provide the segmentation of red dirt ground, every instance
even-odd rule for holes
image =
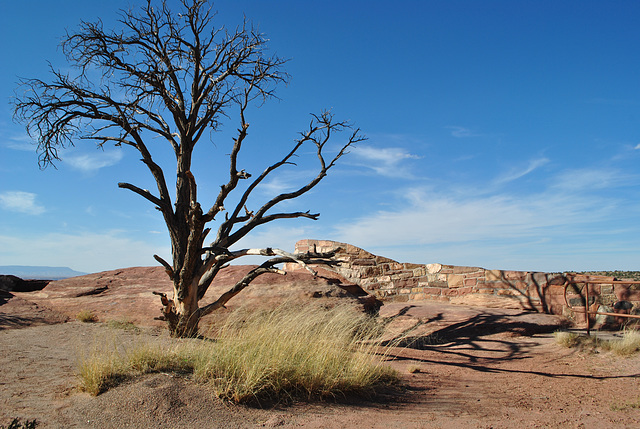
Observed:
[[[381,316],[391,318],[387,333],[390,339],[400,332],[409,332],[414,341],[394,350],[388,364],[399,370],[404,382],[404,391],[383,395],[375,401],[358,401],[350,403],[300,403],[266,410],[224,403],[187,379],[167,374],[152,374],[122,385],[94,398],[77,390],[76,365],[79,357],[97,342],[124,341],[140,337],[169,342],[162,328],[150,326],[137,333],[110,328],[105,324],[61,323],[70,317],[43,304],[43,294],[32,292],[0,297],[0,425],[6,425],[15,417],[39,420],[41,428],[161,428],[190,426],[220,428],[280,427],[285,428],[551,428],[640,428],[640,356],[621,357],[608,353],[583,352],[558,346],[549,332],[559,323],[558,317],[514,311],[431,304],[389,304],[381,308]],[[124,315],[114,310],[109,314],[117,319]],[[113,308],[125,308],[114,303]]]

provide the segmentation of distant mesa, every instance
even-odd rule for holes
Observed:
[[[22,279],[37,280],[59,280],[79,276],[86,275],[87,273],[75,271],[70,268],[66,267],[31,266],[8,265],[10,266],[0,266],[0,274],[16,276]]]

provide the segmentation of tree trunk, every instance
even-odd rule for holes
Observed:
[[[174,282],[174,296],[170,310],[171,314],[167,315],[166,319],[168,323],[169,330],[172,337],[195,337],[198,333],[198,328],[200,317],[197,295],[197,280],[192,280],[186,284],[181,284],[181,280],[176,279]],[[182,289],[182,293],[178,292]]]
[[[182,338],[186,338],[198,336],[199,323],[200,317],[197,310],[185,309],[183,313],[178,313],[174,323],[169,322],[169,329],[171,337]]]

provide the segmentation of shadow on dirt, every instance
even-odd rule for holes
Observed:
[[[23,328],[31,326],[34,324],[41,324],[44,322],[39,318],[13,316],[0,314],[0,330],[6,329],[10,329]]]
[[[532,350],[542,343],[535,338],[536,334],[547,334],[567,327],[568,322],[560,319],[555,323],[536,323],[529,312],[524,312],[506,314],[482,313],[471,315],[468,318],[447,324],[443,313],[421,319],[416,326],[404,333],[400,340],[396,339],[388,341],[386,345],[391,347],[391,351],[387,350],[386,359],[399,361],[403,360],[471,369],[475,371],[490,373],[508,373],[529,374],[550,377],[603,379],[614,378],[632,378],[640,376],[636,374],[609,376],[594,376],[575,373],[554,373],[534,370],[514,369],[496,365],[502,362],[530,359]],[[411,331],[419,331],[418,327],[428,328],[429,323],[437,323],[436,329],[424,329],[429,335],[411,335]],[[394,318],[408,313],[413,306],[407,306],[399,311]]]

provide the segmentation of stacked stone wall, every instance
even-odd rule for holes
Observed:
[[[341,262],[335,269],[344,278],[356,284],[383,301],[402,301],[407,302],[424,300],[492,307],[524,309],[569,316],[573,315],[565,302],[569,302],[572,307],[584,307],[584,283],[567,289],[567,297],[565,301],[565,287],[568,277],[562,273],[552,273],[493,270],[476,267],[455,266],[436,263],[426,264],[400,263],[391,259],[375,255],[353,245],[325,240],[301,240],[296,245],[296,252],[326,252],[338,250],[336,256]],[[622,287],[612,284],[590,284],[590,309],[597,311],[600,305],[611,305],[623,296],[632,301],[636,309],[640,306],[640,291],[637,285]],[[612,277],[596,276],[572,278],[576,280],[585,280],[613,281]],[[297,269],[297,265],[293,264],[286,269]]]

